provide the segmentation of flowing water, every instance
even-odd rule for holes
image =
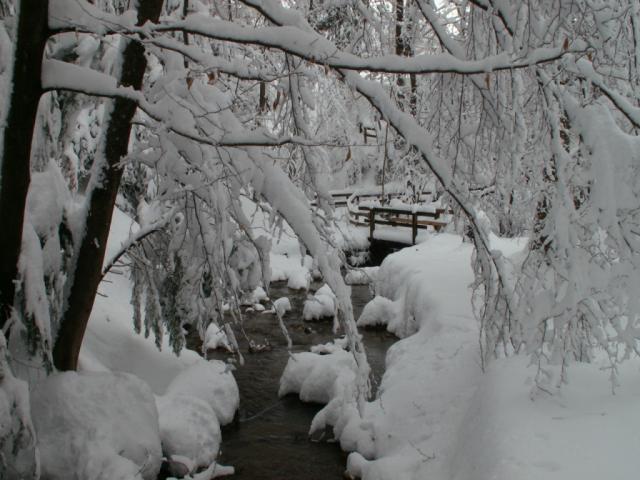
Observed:
[[[240,390],[240,407],[236,421],[223,429],[220,463],[236,467],[235,479],[266,480],[326,480],[343,478],[346,456],[336,443],[310,440],[307,435],[311,421],[321,405],[302,403],[295,394],[278,399],[279,378],[288,360],[286,341],[273,314],[256,312],[245,314],[243,325],[246,335],[256,343],[270,345],[266,349],[257,353],[249,353],[248,344],[240,332],[236,332],[245,361],[244,366],[238,366],[234,373]],[[270,298],[288,297],[293,308],[284,317],[293,345],[292,352],[307,351],[313,345],[333,340],[332,321],[306,322],[302,320],[302,311],[307,292],[288,290],[284,284],[271,284]],[[386,331],[365,331],[364,335],[366,350],[373,371],[375,385],[383,373],[386,350],[396,339]],[[355,285],[352,289],[352,298],[356,319],[370,298],[369,287]],[[228,360],[228,355],[221,352],[209,352],[208,358]],[[198,340],[192,337],[190,348],[199,349]],[[316,289],[321,285],[314,285],[312,291]]]

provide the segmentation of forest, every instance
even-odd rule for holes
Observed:
[[[629,0],[0,0],[0,479],[207,479],[235,472],[224,464],[226,425],[244,421],[242,372],[275,342],[251,337],[253,315],[266,309],[283,344],[278,395],[326,405],[312,416],[308,432],[333,431],[333,440],[349,455],[340,467],[347,478],[378,479],[598,478],[601,471],[622,479],[637,471],[638,424],[640,317],[640,2]],[[352,225],[336,194],[349,191],[348,205],[370,188],[381,189],[380,201],[415,214],[425,193],[447,222],[435,223],[378,266],[359,268],[350,251],[374,241],[373,230]],[[374,324],[398,338],[379,366],[364,330]],[[312,336],[323,329],[312,320],[334,318],[322,343],[300,352],[294,315],[307,322],[298,328]],[[560,425],[556,419],[601,415],[603,424]],[[357,283],[369,284],[373,295],[356,308]],[[528,451],[523,433],[548,428],[532,436],[542,443]],[[608,454],[600,445],[618,441],[626,446]],[[290,306],[300,289],[300,312]],[[231,356],[206,357],[209,348]]]

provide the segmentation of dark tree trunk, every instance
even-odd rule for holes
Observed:
[[[396,0],[395,7],[396,7],[395,12],[396,16],[395,21],[395,53],[399,56],[406,56],[406,41],[403,33],[404,15],[404,0]],[[396,80],[397,85],[399,88],[399,93],[400,99],[404,97],[403,88],[405,84],[405,80],[403,74],[398,74]]]
[[[101,278],[101,272],[113,211],[122,173],[119,163],[127,153],[133,118],[137,107],[131,100],[115,99],[105,134],[104,145],[105,162],[100,172],[95,172],[101,180],[90,193],[88,213],[85,222],[85,234],[80,246],[68,297],[66,301],[67,308],[62,318],[53,353],[54,363],[58,370],[76,370],[81,345],[97,291]],[[142,43],[131,40],[124,49],[120,84],[140,90],[147,64]],[[138,14],[138,26],[148,21],[157,22],[162,8],[163,0],[140,0]]]
[[[413,56],[413,49],[410,40],[407,35],[407,26],[405,22],[406,12],[409,2],[405,6],[405,0],[396,0],[395,7],[395,51],[396,55],[408,57]],[[415,74],[409,74],[410,85],[409,108],[412,115],[416,117],[417,111],[417,78]],[[398,93],[399,107],[403,110],[406,96],[405,88],[406,82],[404,75],[398,74],[396,78],[396,84],[398,87]]]
[[[48,15],[48,0],[20,0],[12,78],[13,90],[9,99],[10,104],[5,124],[2,131],[3,139],[2,162],[0,184],[0,328],[4,327],[11,314],[15,292],[15,283],[18,272],[18,263],[21,247],[25,208],[30,179],[30,165],[31,147],[39,100],[42,93],[41,86],[41,73],[43,52],[48,35],[47,19]]]

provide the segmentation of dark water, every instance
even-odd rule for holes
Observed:
[[[330,441],[313,441],[308,438],[308,432],[311,421],[322,405],[304,404],[294,394],[278,399],[279,379],[287,362],[289,354],[275,314],[246,313],[244,320],[244,333],[257,344],[270,344],[270,350],[250,354],[248,341],[237,328],[236,333],[245,362],[243,366],[238,366],[234,374],[240,390],[240,406],[237,421],[223,429],[222,448],[220,463],[234,466],[237,474],[232,478],[258,480],[322,480],[343,478],[346,457],[337,444]],[[292,352],[308,351],[310,346],[330,341],[335,337],[332,331],[332,320],[317,322],[303,322],[302,309],[307,293],[290,290],[283,284],[271,284],[270,295],[272,299],[287,296],[293,308],[284,317],[293,345]],[[374,386],[383,372],[386,349],[395,341],[395,337],[384,331],[365,331],[364,335],[367,354],[374,373]],[[370,298],[369,287],[355,285],[352,289],[352,298],[356,319]],[[217,352],[209,352],[208,357],[224,360],[228,360],[228,354]],[[191,348],[197,349],[198,338],[192,338]],[[314,285],[313,292],[321,285]]]

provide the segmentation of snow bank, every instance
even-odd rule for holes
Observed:
[[[376,297],[366,306],[359,320],[361,325],[386,324],[388,329],[403,338],[389,349],[386,360],[386,370],[380,385],[377,399],[367,404],[363,420],[346,410],[339,413],[337,426],[350,425],[349,429],[337,429],[341,446],[352,451],[347,462],[350,474],[366,479],[396,479],[449,478],[457,440],[464,416],[481,376],[478,347],[478,328],[471,309],[469,286],[472,282],[471,260],[472,246],[463,243],[460,237],[447,234],[429,235],[424,243],[404,249],[386,258],[379,270],[375,284]]]
[[[442,317],[460,317],[468,321],[473,319],[470,301],[470,293],[467,288],[473,279],[470,267],[472,246],[468,244],[463,244],[461,237],[449,234],[427,235],[425,242],[402,250],[386,258],[375,275],[374,285],[376,297],[366,305],[358,321],[359,326],[387,325],[387,330],[401,338],[407,337],[425,328],[433,335],[442,328]],[[439,312],[439,308],[445,308],[446,312]]]
[[[343,449],[351,452],[347,466],[350,474],[367,480],[449,478],[464,417],[481,377],[479,362],[477,323],[472,315],[469,286],[474,278],[471,269],[472,246],[453,235],[440,234],[426,237],[425,243],[407,248],[387,257],[379,269],[375,283],[376,296],[365,308],[359,320],[361,325],[384,324],[391,331],[404,338],[391,347],[387,355],[385,372],[378,391],[378,398],[366,404],[362,418],[358,413],[345,388],[341,391],[327,388],[322,399],[330,398],[326,406],[317,414],[312,423],[312,430],[321,430],[332,425],[334,434]],[[311,376],[313,364],[293,375],[299,382],[306,381],[305,376]],[[485,480],[479,476],[467,480]]]
[[[1,329],[0,331],[0,478],[11,478],[9,475],[20,478],[35,478],[38,467],[36,441],[36,435],[31,421],[29,392],[27,383],[13,376],[6,358],[6,340]]]
[[[604,362],[571,365],[568,384],[556,389],[557,379],[550,379],[551,390],[545,392],[534,387],[535,366],[528,366],[528,358],[513,357],[495,361],[484,375],[480,369],[477,322],[473,319],[470,305],[471,261],[472,248],[455,236],[441,234],[430,238],[423,244],[408,248],[388,257],[380,268],[376,284],[377,297],[366,306],[360,320],[362,324],[381,323],[402,325],[401,331],[417,330],[414,334],[399,341],[389,349],[377,399],[367,404],[361,419],[348,403],[330,410],[331,401],[314,419],[314,426],[332,425],[343,449],[350,450],[347,469],[351,475],[367,480],[421,480],[427,478],[463,480],[506,480],[635,478],[640,467],[636,452],[640,449],[637,427],[640,423],[640,383],[637,378],[640,360],[635,359],[619,366],[621,383],[613,396]],[[501,249],[504,255],[516,255],[525,242],[492,238],[492,247]]]
[[[162,459],[157,412],[152,392],[146,384],[132,375],[121,373],[86,373],[66,372],[51,376],[35,385],[31,397],[31,412],[39,443],[42,477],[53,480],[70,478],[127,480],[134,479],[156,480]]]
[[[339,438],[343,449],[350,450],[371,451],[373,447],[373,439],[368,425],[360,421],[356,399],[356,378],[357,366],[352,354],[344,349],[347,344],[346,338],[329,343],[312,347],[312,351],[293,354],[289,360],[280,381],[279,397],[292,393],[298,394],[301,401],[327,404],[314,416],[309,433],[324,432],[326,427],[333,427],[334,435]]]
[[[335,316],[337,309],[337,303],[336,298],[330,287],[326,284],[316,291],[314,295],[305,300],[303,310],[303,320],[308,321],[319,320],[325,318],[332,318]]]
[[[600,370],[607,362],[572,365],[569,371],[570,382],[552,394],[539,392],[532,398],[532,380],[535,376],[535,367],[529,366],[526,358],[501,359],[490,366],[471,402],[459,432],[451,479],[460,480],[487,479],[506,480],[628,479],[637,478],[640,470],[640,436],[637,431],[640,424],[640,382],[638,376],[640,362],[637,358],[620,365],[620,384],[614,395],[607,375]]]

